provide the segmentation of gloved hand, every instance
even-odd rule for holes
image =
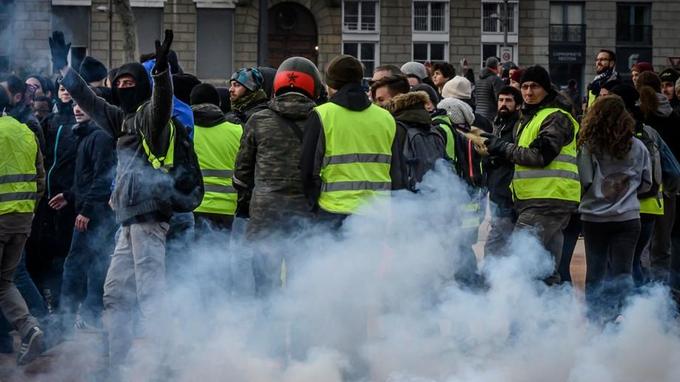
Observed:
[[[60,70],[68,66],[68,62],[67,58],[71,45],[71,43],[66,44],[63,32],[59,31],[54,31],[52,35],[49,39],[49,44],[50,48],[53,67],[54,70]]]
[[[488,133],[483,133],[481,136],[485,139],[484,144],[487,150],[490,155],[503,155],[505,150],[506,142],[501,141],[500,139],[492,134]]]
[[[168,56],[173,39],[174,35],[172,30],[166,29],[165,31],[165,35],[162,45],[159,40],[155,40],[156,60],[154,71],[155,73],[159,73],[163,72],[168,69]]]

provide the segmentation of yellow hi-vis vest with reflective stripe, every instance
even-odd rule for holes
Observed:
[[[36,161],[38,149],[34,133],[25,125],[8,116],[0,117],[0,166],[0,216],[13,213],[33,213],[35,208],[37,196],[37,176]]]
[[[195,212],[228,215],[234,215],[236,210],[237,194],[232,183],[233,172],[243,130],[240,125],[226,121],[213,127],[194,126],[194,148],[197,155],[203,178],[205,192],[202,202]]]
[[[375,105],[361,111],[354,111],[330,102],[315,108],[321,120],[325,142],[325,153],[320,173],[322,183],[320,196],[318,202],[320,207],[327,212],[343,214],[352,214],[364,203],[373,197],[380,195],[388,196],[391,189],[390,171],[392,155],[391,150],[396,131],[396,122],[389,112]]]
[[[444,115],[440,115],[433,118],[433,121],[438,122],[440,126],[444,131],[446,135],[446,146],[445,150],[449,158],[454,161],[456,160],[455,153],[455,140],[452,129],[452,122],[448,116]]]
[[[569,113],[557,108],[545,108],[536,113],[531,120],[520,129],[518,140],[519,147],[528,148],[538,135],[543,121],[553,113],[560,112],[567,116],[572,123],[574,131],[574,135],[571,141],[562,148],[558,156],[545,167],[531,167],[516,165],[512,182],[513,194],[516,200],[547,199],[555,199],[576,202],[580,202],[581,192],[581,187],[576,159],[577,155],[576,138],[579,128],[578,124]]]
[[[640,200],[640,214],[663,215],[664,213],[663,187],[661,186],[658,191],[658,195],[649,197]]]

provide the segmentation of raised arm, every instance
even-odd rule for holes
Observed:
[[[138,127],[143,130],[144,135],[151,138],[151,145],[159,152],[165,152],[169,143],[169,132],[168,125],[172,116],[173,106],[173,87],[168,62],[168,56],[173,38],[173,34],[172,30],[166,30],[164,40],[162,44],[157,40],[156,42],[156,63],[152,71],[153,81],[153,86],[151,99],[150,103],[146,104],[140,114],[136,117],[141,119]]]
[[[124,116],[124,112],[117,107],[106,102],[103,98],[97,97],[95,93],[90,89],[88,85],[77,72],[68,66],[67,57],[71,44],[65,44],[63,33],[59,31],[55,31],[49,41],[52,57],[52,61],[54,69],[59,71],[62,77],[61,83],[68,91],[73,99],[96,123],[99,126],[108,132],[115,138],[121,135],[121,128]]]

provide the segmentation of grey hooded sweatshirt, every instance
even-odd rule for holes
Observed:
[[[652,186],[652,171],[650,155],[647,149],[639,139],[633,137],[633,143],[630,150],[623,159],[613,158],[607,154],[598,155],[590,153],[586,147],[582,147],[578,155],[578,165],[583,194],[578,211],[583,221],[596,222],[621,222],[640,218],[640,205],[637,194],[647,192]]]

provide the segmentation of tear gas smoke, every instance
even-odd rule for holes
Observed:
[[[365,208],[362,214],[349,218],[340,234],[309,227],[290,237],[274,239],[255,248],[236,243],[228,251],[213,239],[187,243],[189,250],[178,270],[187,280],[168,279],[171,311],[163,325],[166,345],[158,352],[132,352],[129,380],[152,380],[154,376],[135,366],[146,358],[160,360],[173,371],[165,380],[190,381],[298,382],[339,381],[439,382],[552,381],[578,382],[675,381],[680,373],[680,338],[667,291],[660,287],[649,288],[630,299],[621,324],[596,325],[584,318],[585,309],[580,295],[569,286],[549,288],[540,281],[553,267],[548,255],[533,238],[525,234],[515,236],[507,257],[487,259],[481,264],[490,288],[482,292],[459,287],[451,277],[455,268],[455,245],[460,235],[456,220],[466,199],[464,188],[454,176],[440,169],[427,174],[421,194],[400,193],[388,201],[377,202]],[[276,265],[283,258],[289,271],[284,287],[264,299],[243,295],[233,299],[205,289],[205,285],[226,283],[226,256],[244,256],[246,260],[262,258],[256,253],[266,253],[266,259]],[[251,285],[252,272],[239,271],[229,281],[234,285]]]

